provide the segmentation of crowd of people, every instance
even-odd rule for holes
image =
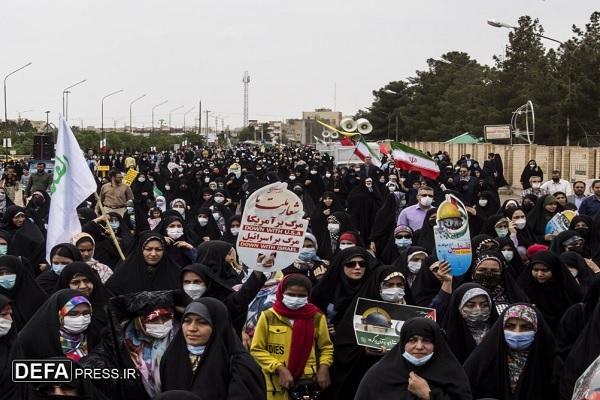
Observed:
[[[97,165],[110,167],[106,177],[96,175],[98,191],[77,208],[82,232],[46,252],[51,178],[44,164],[32,165],[33,174],[21,165],[6,165],[0,184],[0,400],[77,396],[89,399],[462,399],[570,399],[577,380],[600,353],[600,214],[600,179],[587,190],[585,181],[568,182],[555,170],[548,181],[534,159],[527,164],[520,179],[524,195],[501,202],[498,189],[506,185],[501,157],[491,153],[482,164],[467,154],[455,161],[442,151],[433,155],[441,171],[435,180],[396,167],[394,160],[383,154],[380,166],[371,157],[342,164],[312,147],[236,147],[125,154],[112,151],[88,164],[95,173]],[[263,273],[240,261],[236,249],[246,200],[258,189],[275,182],[284,182],[301,200],[309,227],[297,260],[279,272]],[[359,346],[354,333],[354,312],[359,298],[434,309],[436,318],[411,318],[400,327],[400,342],[391,348]],[[467,206],[473,263],[463,276],[452,276],[452,265],[437,258],[434,232],[437,208],[447,194],[453,194]],[[136,371],[130,378],[75,379],[70,382],[25,384],[12,383],[11,363],[19,359],[68,359],[81,368]],[[575,213],[568,229],[556,234],[545,233],[547,223],[566,209]],[[15,204],[15,185],[23,185],[23,207]],[[269,268],[269,259],[256,261]]]

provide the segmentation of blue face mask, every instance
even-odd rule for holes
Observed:
[[[316,250],[313,248],[302,248],[299,254],[299,258],[303,261],[310,261],[316,257]]]
[[[402,248],[411,246],[412,244],[412,239],[410,238],[395,238],[395,243],[397,247],[402,247]]]
[[[0,286],[8,290],[12,290],[15,284],[16,280],[16,275],[14,274],[10,274],[12,275],[8,275],[0,276]]]
[[[194,355],[201,355],[204,353],[206,346],[193,346],[189,344],[187,344],[187,348],[190,353]]]
[[[60,276],[60,273],[61,275],[63,269],[64,269],[66,265],[52,265],[52,269],[56,274]]]
[[[5,245],[0,245],[0,257],[1,255],[5,255],[7,254],[8,246],[9,245],[3,244]]]
[[[120,222],[111,222],[109,223],[111,227],[113,230],[117,230],[120,226]]]
[[[416,358],[407,352],[405,351],[402,355],[407,361],[416,366],[421,366],[428,362],[432,357],[434,353],[435,352],[433,352],[426,356],[422,358]]]
[[[531,346],[534,340],[535,334],[536,333],[532,331],[528,332],[513,332],[504,330],[504,334],[505,340],[509,348],[513,350],[518,351],[528,350]]]

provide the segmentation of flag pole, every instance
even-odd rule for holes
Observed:
[[[97,193],[95,192],[95,196],[100,210],[102,215],[105,219],[106,223],[106,227],[107,227],[110,233],[112,240],[116,247],[121,258],[121,260],[125,260],[125,257],[121,249],[114,232],[111,226],[110,227],[110,222],[108,218],[108,215],[105,213],[104,208],[99,197]]]

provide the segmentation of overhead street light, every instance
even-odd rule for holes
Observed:
[[[68,93],[71,93],[67,90],[78,85],[82,83],[86,82],[87,79],[85,79],[68,87],[64,89],[62,94],[63,108],[63,115],[66,121],[68,121]],[[66,104],[65,101],[65,94],[66,96]]]
[[[106,142],[105,144],[106,138],[104,128],[104,100],[109,97],[124,91],[124,89],[122,89],[115,92],[109,94],[103,97],[101,103],[102,108],[101,113],[101,120],[102,118],[101,125],[101,131],[102,137],[101,139],[104,143],[104,153],[106,153]]]
[[[183,126],[183,132],[185,135],[186,121],[186,116],[187,114],[195,109],[195,107],[192,107],[191,109],[184,113]]]
[[[182,108],[184,107],[183,105],[174,109],[169,112],[169,132],[173,131],[172,130],[171,123],[171,116],[172,112]]]
[[[4,143],[3,143],[5,151],[6,160],[8,160],[8,142],[7,144],[8,136],[8,129],[7,106],[7,90],[6,81],[8,77],[17,72],[32,64],[32,62],[29,62],[29,63],[17,69],[5,76],[4,81],[4,110],[5,118],[4,123],[5,127],[4,136]]]
[[[167,103],[168,101],[168,100],[163,102],[159,104],[158,104],[152,108],[152,126],[151,131],[153,134],[154,130],[154,112],[155,108],[156,108],[162,105]]]
[[[509,24],[499,21],[495,19],[491,19],[487,20],[488,25],[499,28],[504,28],[517,30],[522,29],[521,27],[509,25]],[[564,42],[532,31],[529,32],[534,35],[548,40],[553,41],[561,45],[564,45]]]
[[[139,100],[146,96],[148,94],[145,94],[137,98],[130,103],[129,117],[130,121],[130,131],[131,135],[133,133],[132,120],[132,105]]]

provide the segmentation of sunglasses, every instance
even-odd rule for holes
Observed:
[[[420,194],[421,197],[428,197],[432,198],[435,196],[428,194]]]
[[[354,269],[357,264],[360,268],[366,268],[367,266],[367,265],[366,261],[362,261],[362,260],[360,261],[349,261],[344,264],[345,267]]]

